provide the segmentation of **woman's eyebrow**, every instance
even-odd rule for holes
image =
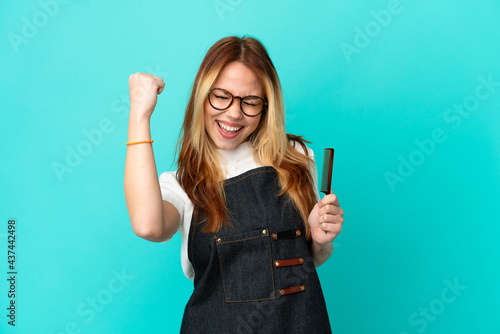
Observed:
[[[243,95],[238,95],[234,94],[231,90],[224,88],[220,86],[214,86],[214,89],[222,89],[230,93],[234,96],[244,97],[249,96],[255,96],[260,97],[262,96],[256,93],[247,94]]]

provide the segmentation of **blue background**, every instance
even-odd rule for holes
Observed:
[[[167,82],[152,118],[152,135],[158,173],[174,169],[174,149],[194,76],[209,46],[226,35],[250,35],[259,38],[268,49],[283,84],[288,132],[304,136],[312,142],[321,176],[322,148],[336,148],[333,188],[345,212],[345,224],[331,258],[318,269],[334,333],[500,333],[499,310],[500,253],[498,249],[500,186],[500,87],[481,86],[481,77],[500,83],[500,3],[495,0],[472,2],[449,0],[425,1],[421,0],[321,1],[316,2],[227,0],[215,1],[149,1],[139,2],[76,0],[55,6],[52,0],[3,2],[0,7],[0,110],[0,240],[1,333],[131,333],[178,332],[184,307],[192,291],[192,282],[185,278],[180,267],[180,235],[167,244],[156,244],[136,237],[131,229],[123,193],[123,175],[126,149],[128,114],[128,76],[134,72],[148,72],[162,77]],[[16,218],[16,328],[7,325],[7,220]],[[455,105],[477,102],[466,118],[453,110]],[[66,161],[71,150],[85,152],[80,158]],[[400,177],[391,185],[387,175]],[[439,143],[431,133],[441,131]],[[425,150],[418,146],[417,141],[428,143]],[[84,133],[94,133],[93,144]],[[53,166],[68,168],[58,174]],[[477,86],[483,99],[475,98]]]

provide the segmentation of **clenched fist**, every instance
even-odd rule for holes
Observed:
[[[130,112],[139,117],[151,117],[157,102],[157,96],[163,91],[165,84],[162,78],[146,73],[138,73],[140,72],[130,75],[129,80],[130,108]]]
[[[311,230],[311,234],[313,241],[320,245],[323,245],[330,242],[338,236],[342,229],[344,211],[340,207],[339,202],[336,195],[331,191],[329,195],[324,196],[322,200],[315,205],[309,216],[308,221]]]

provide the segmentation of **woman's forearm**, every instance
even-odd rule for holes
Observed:
[[[124,179],[124,188],[127,207],[133,230],[139,236],[149,240],[153,240],[159,238],[164,234],[162,200],[160,188],[153,151],[152,144],[148,143],[142,143],[127,146]],[[131,110],[128,131],[128,142],[142,141],[151,139],[150,126],[150,121],[148,117],[134,117],[134,112]]]

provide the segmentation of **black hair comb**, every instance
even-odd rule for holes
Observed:
[[[333,163],[334,153],[334,149],[332,148],[325,148],[324,151],[324,155],[322,175],[321,186],[321,190],[319,190],[327,195],[330,194],[331,189],[332,175]]]

